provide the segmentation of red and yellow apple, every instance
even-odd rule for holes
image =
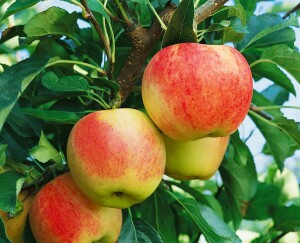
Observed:
[[[253,89],[253,84],[251,71],[247,62],[240,52],[231,47],[223,45],[207,45],[195,43],[180,43],[164,48],[154,55],[148,64],[143,75],[142,84],[142,97],[147,113],[162,132],[177,141],[187,141],[194,140],[206,137],[222,137],[230,135],[237,129],[244,119],[248,111],[252,97]]]
[[[127,208],[144,200],[153,193],[159,184],[163,176],[165,168],[165,146],[160,132],[147,115],[140,111],[128,108],[97,111],[86,116],[77,122],[70,133],[67,145],[67,157],[70,170],[74,179],[83,192],[90,198],[104,206],[120,208]]]
[[[221,163],[227,148],[229,139],[229,136],[223,137],[208,137],[200,139],[194,141],[182,142],[176,141],[164,135],[164,139],[166,148],[166,169],[165,174],[175,179],[182,180],[189,180],[198,179],[205,180],[211,178],[215,173],[218,169]]]
[[[33,235],[38,243],[63,243],[104,242],[108,243],[117,242],[120,232],[122,224],[122,213],[120,209],[110,208],[104,207],[92,201],[85,196],[77,186],[70,173],[66,173],[57,177],[45,185],[36,195],[29,211],[29,220]]]
[[[3,220],[7,236],[14,243],[22,243],[24,242],[23,237],[23,235],[29,210],[29,209],[34,197],[34,195],[29,193],[28,191],[21,191],[18,196],[18,200],[22,203],[22,210],[15,215],[13,216],[9,216],[7,212],[0,210],[0,216]]]

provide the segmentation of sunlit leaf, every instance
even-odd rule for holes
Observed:
[[[40,12],[30,19],[28,23],[24,26],[24,31],[28,37],[32,37],[50,35],[62,35],[67,36],[74,39],[76,29],[78,28],[77,23],[77,19],[78,15],[77,12],[69,13],[65,10],[58,7],[51,7],[44,12]]]
[[[45,135],[42,131],[38,145],[32,148],[31,148],[29,152],[31,156],[39,161],[39,162],[44,163],[49,162],[47,161],[53,160],[56,164],[60,164],[62,161],[62,159],[59,153],[50,142]]]
[[[42,1],[43,0],[16,0],[15,2],[10,5],[6,11],[6,12],[0,21],[20,11],[30,7]]]

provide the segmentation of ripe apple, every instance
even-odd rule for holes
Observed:
[[[117,242],[120,232],[122,224],[122,213],[120,209],[109,208],[103,207],[87,198],[76,185],[70,173],[66,173],[57,177],[45,185],[36,195],[29,211],[29,220],[32,232],[37,242],[46,243],[101,242]]]
[[[160,132],[147,115],[140,111],[128,108],[97,111],[86,116],[76,123],[69,136],[67,146],[67,156],[69,167],[75,181],[85,194],[93,200],[106,207],[126,208],[131,206],[144,200],[153,193],[159,184],[163,176],[165,168],[165,146]]]
[[[228,146],[229,136],[223,137],[208,137],[196,140],[195,141],[181,142],[176,141],[164,135],[163,137],[165,142],[166,150],[166,169],[165,174],[175,179],[182,180],[186,180],[199,179],[204,180],[208,179],[213,176],[219,167],[221,163],[227,147]]]
[[[164,48],[154,55],[148,64],[143,75],[142,84],[142,97],[146,110],[150,117],[162,132],[174,139],[180,141],[187,141],[199,139],[205,137],[222,137],[230,135],[237,129],[244,119],[248,111],[252,97],[253,89],[253,82],[250,68],[247,62],[240,52],[231,47],[223,45],[207,45],[195,43],[180,43]]]
[[[28,191],[21,191],[18,196],[18,200],[23,203],[22,204],[22,208],[21,212],[20,212],[15,215],[10,217],[7,212],[0,210],[0,216],[3,220],[6,231],[6,233],[9,239],[14,243],[22,243],[24,242],[23,237],[23,235],[29,210],[29,209],[34,197],[34,195],[29,193]]]

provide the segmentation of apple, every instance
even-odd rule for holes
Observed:
[[[118,241],[119,236],[122,224],[122,213],[120,209],[117,209],[104,207],[92,201],[85,196],[77,186],[69,172],[57,177],[46,184],[36,195],[31,206],[29,213],[29,220],[32,232],[37,242],[46,243],[50,243],[97,242],[105,242],[109,243]]]
[[[27,191],[21,191],[18,196],[18,200],[22,203],[22,209],[21,211],[16,213],[16,215],[11,216],[6,212],[0,210],[0,216],[4,223],[4,224],[8,238],[14,243],[22,243],[24,242],[23,237],[23,235],[29,210],[29,209],[34,197],[35,196]]]
[[[127,108],[104,110],[94,112],[79,120],[72,129],[68,139],[67,148],[67,158],[70,170],[76,183],[88,197],[104,206],[120,208],[127,208],[144,200],[153,193],[159,184],[163,176],[165,168],[165,148],[162,136],[160,132],[147,115],[138,110]]]
[[[164,135],[163,137],[165,142],[166,150],[166,169],[165,174],[175,179],[182,180],[189,180],[198,179],[205,180],[211,178],[215,173],[218,169],[221,163],[227,148],[229,139],[229,136],[223,137],[208,137],[200,139],[193,141],[184,142],[176,141]]]
[[[166,47],[155,54],[146,67],[142,80],[142,96],[146,111],[150,117],[162,132],[173,139],[179,141],[187,141],[194,140],[206,137],[224,137],[229,135],[235,131],[240,125],[247,114],[252,97],[253,89],[253,82],[250,68],[247,62],[240,52],[231,47],[223,45],[207,45],[195,43],[181,43]]]

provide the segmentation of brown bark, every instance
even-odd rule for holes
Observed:
[[[148,30],[138,25],[135,29],[128,33],[129,38],[131,39],[132,45],[132,50],[128,56],[125,64],[121,71],[117,80],[121,88],[120,93],[122,101],[125,100],[132,90],[138,76],[150,52],[154,46],[161,37],[163,33],[163,31],[158,21],[156,20]],[[176,8],[173,4],[169,3],[161,13],[160,16],[163,21],[167,25],[171,18]]]

